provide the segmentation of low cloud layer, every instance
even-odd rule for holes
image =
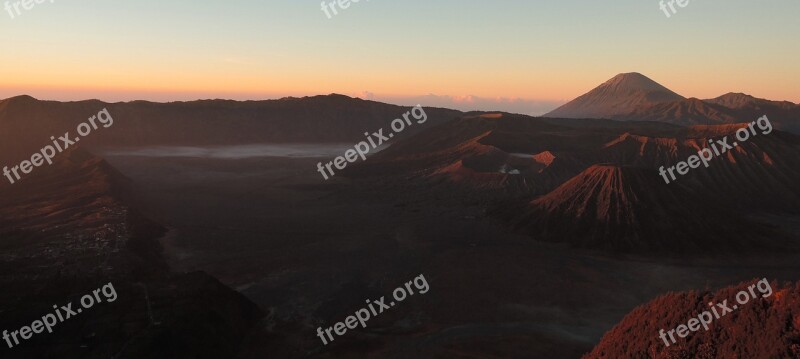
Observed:
[[[383,96],[368,92],[362,92],[352,95],[367,100],[371,100],[401,105],[406,105],[421,104],[427,107],[441,107],[455,109],[465,111],[501,111],[535,116],[539,116],[551,111],[567,101],[535,100],[516,98],[486,98],[475,96],[463,96],[459,97],[438,95],[430,94],[421,96],[409,97],[403,97]]]

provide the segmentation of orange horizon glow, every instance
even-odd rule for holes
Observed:
[[[419,98],[433,94],[459,106],[480,105],[482,110],[502,110],[508,102],[533,102],[539,111],[574,99],[620,73],[639,72],[683,96],[710,99],[733,91],[761,98],[800,103],[800,48],[792,45],[800,25],[792,15],[800,12],[800,2],[788,0],[775,0],[766,5],[740,0],[733,0],[725,5],[695,3],[669,19],[653,4],[632,0],[607,3],[569,0],[553,4],[511,0],[502,4],[484,3],[466,6],[456,0],[392,2],[369,2],[329,20],[314,6],[298,2],[259,4],[235,0],[225,3],[199,3],[180,0],[168,3],[145,0],[135,3],[48,3],[11,20],[0,13],[0,32],[10,35],[0,56],[0,98],[27,94],[41,99],[60,100],[100,99],[106,101],[148,100],[162,102],[215,98],[245,100],[309,96],[335,93],[387,101]]]
[[[96,99],[112,102],[121,101],[148,100],[164,102],[214,98],[218,99],[253,100],[324,95],[335,93],[366,99],[381,98],[413,98],[430,94],[450,97],[455,103],[470,103],[473,97],[495,100],[499,103],[517,100],[556,102],[567,102],[589,91],[618,73],[609,73],[592,77],[574,78],[569,84],[562,79],[547,78],[553,85],[548,87],[543,80],[525,90],[519,83],[500,83],[490,89],[480,86],[477,91],[464,90],[468,85],[461,85],[451,88],[439,85],[437,90],[430,90],[428,86],[408,87],[398,92],[395,87],[387,86],[366,90],[349,85],[332,83],[328,86],[312,85],[313,79],[303,81],[293,80],[283,86],[272,81],[271,86],[264,86],[262,80],[241,78],[236,81],[229,79],[219,82],[208,82],[216,79],[191,79],[182,83],[171,81],[159,83],[153,79],[117,78],[113,81],[105,81],[116,85],[105,85],[83,79],[77,84],[70,82],[70,78],[55,80],[51,77],[48,81],[30,81],[24,84],[20,81],[16,84],[7,77],[0,86],[0,98],[28,95],[45,100],[69,101]],[[752,86],[748,90],[734,85],[735,80],[726,82],[730,87],[724,89],[720,84],[713,86],[686,77],[677,81],[664,80],[644,72],[642,73],[684,97],[706,99],[717,97],[730,92],[739,92],[765,99],[800,103],[800,96],[782,96],[789,89],[764,86]]]

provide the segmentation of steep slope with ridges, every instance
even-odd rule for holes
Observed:
[[[516,220],[517,225],[528,230],[536,239],[566,243],[581,247],[618,251],[650,251],[685,252],[712,248],[734,251],[757,245],[773,248],[780,246],[768,228],[747,222],[726,209],[715,205],[707,198],[679,184],[666,185],[654,170],[612,165],[594,165],[549,193],[530,202],[528,209],[520,213]]]

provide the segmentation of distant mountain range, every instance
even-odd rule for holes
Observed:
[[[70,130],[74,136],[77,125],[106,107],[115,120],[113,126],[99,130],[82,140],[81,145],[92,147],[129,147],[155,145],[178,146],[231,145],[258,143],[292,143],[355,142],[362,141],[365,133],[389,128],[391,121],[402,116],[410,107],[393,105],[332,94],[332,95],[259,101],[204,100],[185,102],[157,103],[142,101],[107,103],[97,100],[73,102],[41,101],[29,96],[18,96],[0,101],[0,160],[19,162],[49,143],[50,136],[59,136]],[[429,120],[422,125],[410,126],[394,139],[408,136],[437,124],[452,120],[463,115],[461,111],[425,107]]]
[[[392,145],[361,165],[348,168],[349,175],[381,177],[386,181],[417,179],[426,189],[484,201],[504,208],[495,213],[539,240],[566,242],[575,246],[616,251],[684,251],[713,248],[732,236],[743,240],[726,246],[731,250],[743,250],[758,242],[763,250],[785,247],[792,235],[770,224],[756,223],[750,219],[752,212],[796,212],[800,194],[800,137],[789,132],[797,123],[797,104],[757,99],[743,94],[730,94],[709,100],[686,99],[641,74],[621,74],[548,115],[556,118],[540,118],[502,113],[465,113],[449,109],[425,108],[430,122],[412,127],[393,139]],[[17,164],[48,143],[48,137],[70,131],[101,108],[107,108],[115,120],[114,125],[86,138],[80,145],[105,147],[230,145],[271,142],[361,142],[364,132],[385,128],[409,108],[335,95],[300,98],[243,102],[218,100],[166,103],[143,102],[105,103],[96,100],[62,103],[21,96],[0,101],[0,159],[6,164]],[[777,129],[768,135],[758,136],[714,160],[710,168],[700,168],[668,186],[660,179],[657,168],[674,165],[708,146],[709,139],[732,135],[745,122],[753,121],[766,113]],[[671,208],[683,207],[679,214]]]
[[[18,161],[47,144],[50,136],[59,136],[66,131],[74,131],[76,125],[106,107],[117,120],[111,128],[103,129],[103,135],[87,136],[81,144],[90,146],[199,145],[219,145],[272,142],[294,143],[301,142],[350,142],[362,140],[364,132],[388,127],[391,121],[407,111],[406,107],[332,94],[324,96],[258,101],[205,100],[185,102],[157,103],[142,101],[107,103],[96,100],[72,102],[41,101],[29,96],[18,96],[0,101],[0,160]],[[610,119],[626,121],[655,121],[683,126],[750,122],[766,114],[777,129],[800,134],[800,106],[793,103],[764,100],[741,94],[727,94],[711,100],[687,99],[641,74],[628,73],[618,75],[587,93],[549,113],[545,117],[568,119]],[[481,113],[425,107],[430,120],[422,126],[411,126],[399,136],[405,137],[457,118]]]
[[[800,133],[800,106],[791,102],[766,100],[739,93],[729,93],[713,99],[704,100],[683,97],[639,73],[624,73],[616,76],[585,94],[547,114],[543,117],[568,118],[602,118],[629,121],[657,121],[687,126],[692,125],[727,124],[755,121],[760,116],[767,115],[776,127],[785,131]]]

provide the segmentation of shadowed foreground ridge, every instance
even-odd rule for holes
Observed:
[[[10,331],[16,330],[52,311],[53,304],[78,303],[80,296],[109,282],[114,285],[118,297],[114,302],[100,303],[76,316],[56,325],[52,334],[38,334],[12,348],[2,348],[4,358],[219,358],[236,356],[240,342],[262,315],[257,306],[205,273],[172,274],[167,268],[157,239],[165,229],[141,215],[127,203],[129,181],[106,162],[79,148],[61,154],[53,166],[39,168],[36,174],[13,185],[0,183],[0,250],[1,286],[7,290],[0,291],[0,322]]]

